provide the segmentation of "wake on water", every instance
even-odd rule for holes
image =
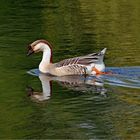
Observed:
[[[105,83],[103,84],[106,84],[114,86],[128,87],[131,88],[140,88],[140,67],[138,66],[134,66],[136,67],[106,67],[106,70],[104,71],[110,71],[114,74],[101,75],[99,78]],[[27,73],[35,76],[39,76],[39,70],[37,69],[33,69],[27,72]],[[95,76],[89,76],[84,79],[88,78],[91,79],[91,78],[95,78]]]
[[[107,84],[111,85],[120,86],[127,87],[136,88],[140,88],[140,67],[108,67],[107,66],[106,71],[113,71],[111,72],[115,74],[111,75],[103,75],[104,82]]]

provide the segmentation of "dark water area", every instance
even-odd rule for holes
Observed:
[[[7,139],[60,139],[122,139],[131,140],[140,139],[140,111],[140,51],[140,17],[140,1],[122,0],[101,0],[70,0],[72,1],[56,0],[49,1],[41,0],[24,0],[20,1],[6,0],[8,1],[1,0],[0,9],[0,70],[1,74],[0,83],[0,139]],[[26,57],[26,46],[35,40],[42,38],[47,40],[53,45],[53,61],[56,62],[63,59],[87,54],[98,51],[106,47],[107,51],[105,58],[106,70],[113,71],[115,75],[105,75],[97,77],[66,77],[61,78],[44,76],[39,74],[37,69],[41,58],[41,54],[34,55],[30,57]],[[43,100],[45,96],[46,101]]]

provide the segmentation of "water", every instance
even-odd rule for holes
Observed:
[[[1,112],[0,119],[0,138],[3,139],[13,138],[18,139],[22,138],[26,139],[33,138],[38,139],[45,138],[52,139],[56,138],[63,139],[130,139],[140,139],[139,115],[140,81],[140,56],[139,54],[140,50],[139,43],[140,37],[139,33],[140,27],[139,11],[140,1],[119,1],[95,0],[91,1],[87,0],[78,0],[65,1],[61,0],[49,1],[40,0],[32,1],[27,0],[19,1],[5,1],[1,0],[0,9],[0,70],[1,74],[0,85],[0,108]],[[28,94],[32,94],[32,89],[39,94],[42,90],[42,85],[39,77],[27,74],[31,69],[36,69],[41,58],[41,54],[35,55],[30,57],[26,57],[26,46],[33,41],[42,38],[47,39],[53,46],[53,60],[56,62],[65,58],[78,56],[98,51],[105,47],[108,48],[105,58],[107,69],[117,72],[117,76],[91,77],[87,79],[87,84],[83,83],[84,78],[80,79],[81,84],[71,83],[69,78],[66,83],[60,79],[53,79],[50,90],[51,96],[48,96],[48,100],[40,102]],[[49,79],[47,79],[46,86]]]

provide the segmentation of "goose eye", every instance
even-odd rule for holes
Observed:
[[[30,44],[28,47],[28,50],[33,50]]]

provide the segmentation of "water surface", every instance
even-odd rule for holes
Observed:
[[[139,48],[140,40],[140,21],[139,17],[140,11],[140,1],[101,0],[73,0],[69,1],[57,0],[53,1],[37,0],[36,1],[28,0],[19,1],[1,0],[0,9],[0,70],[1,74],[0,83],[0,108],[1,112],[0,119],[0,138],[4,139],[13,138],[18,139],[22,138],[29,139],[55,138],[64,139],[134,139],[140,139],[139,114],[140,82],[139,71],[140,61]],[[108,48],[105,58],[106,67],[122,74],[117,77],[104,77],[103,91],[106,91],[105,95],[100,93],[102,88],[97,88],[94,85],[91,91],[91,86],[87,86],[82,90],[75,90],[77,87],[72,88],[65,84],[61,84],[56,81],[52,81],[52,94],[50,99],[45,102],[36,102],[27,96],[27,87],[32,87],[34,91],[41,92],[42,88],[41,82],[38,77],[26,73],[32,69],[37,69],[41,58],[41,54],[36,55],[26,58],[26,46],[33,41],[42,38],[46,39],[53,45],[53,58],[54,62],[67,58],[78,56],[98,51],[105,47]],[[123,69],[128,68],[126,73]]]

